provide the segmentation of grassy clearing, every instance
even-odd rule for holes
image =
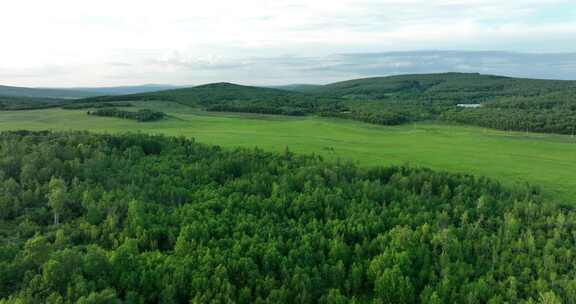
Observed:
[[[170,117],[164,121],[143,123],[114,118],[87,116],[84,110],[69,110],[53,109],[13,112],[0,112],[0,130],[28,129],[33,130],[88,130],[98,132],[115,132],[136,131],[172,135],[182,135],[196,138],[200,142],[216,144],[226,147],[259,147],[266,150],[281,151],[287,147],[293,152],[321,154],[329,159],[353,160],[361,165],[384,165],[408,163],[440,170],[471,173],[495,178],[506,184],[529,182],[542,187],[548,195],[567,201],[576,201],[576,139],[569,136],[502,132],[473,127],[452,126],[437,124],[421,124],[392,127],[377,126],[352,121],[311,117],[287,117],[247,114],[206,113],[176,104],[160,102],[148,102],[137,106],[166,112]]]

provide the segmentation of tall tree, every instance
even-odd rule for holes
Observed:
[[[54,217],[54,225],[58,225],[60,222],[60,216],[64,210],[67,193],[67,189],[64,180],[58,178],[52,177],[49,183],[49,192],[47,196],[49,205],[52,209]]]

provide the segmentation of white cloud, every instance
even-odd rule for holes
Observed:
[[[0,70],[0,83],[31,85],[81,85],[150,82],[198,82],[201,77],[226,78],[222,71],[216,72],[213,68],[246,69],[253,57],[315,56],[320,57],[336,53],[389,51],[423,49],[451,49],[527,51],[531,52],[576,51],[576,21],[559,15],[575,14],[576,6],[572,0],[305,0],[184,1],[112,0],[88,1],[66,0],[6,0],[0,11]],[[47,78],[29,74],[35,69],[40,76],[47,66],[59,66],[62,72]],[[539,18],[542,11],[554,12],[560,18]],[[188,69],[186,74],[179,69],[184,63]],[[562,10],[554,11],[559,6],[574,8]],[[126,64],[121,67],[110,62]]]

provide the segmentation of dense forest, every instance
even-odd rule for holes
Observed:
[[[166,115],[165,113],[148,109],[143,109],[136,111],[128,111],[105,107],[106,108],[99,108],[93,111],[88,111],[87,114],[95,116],[116,117],[124,119],[128,119],[135,120],[141,122],[146,122],[155,121],[163,119]]]
[[[27,97],[5,96],[0,95],[0,110],[5,111],[27,110],[36,109],[40,109],[58,107],[66,103],[66,101],[61,99],[48,98],[32,97]]]
[[[576,81],[536,80],[477,74],[446,73],[438,74],[408,75],[370,78],[347,81],[311,88],[305,88],[304,91],[345,99],[344,104],[355,111],[366,114],[356,116],[363,117],[380,113],[396,113],[407,118],[406,121],[437,120],[475,125],[505,130],[569,134],[574,134],[576,127]],[[483,104],[482,108],[458,108],[456,104]]]
[[[385,125],[399,125],[408,122],[408,117],[401,112],[387,111],[380,111],[376,112],[362,111],[358,112],[354,111],[348,111],[344,112],[340,111],[329,111],[325,112],[320,112],[319,115],[325,117],[335,117],[339,118],[356,120],[374,124]]]
[[[54,108],[59,108],[72,110],[94,108],[119,107],[129,107],[133,105],[127,102],[85,102],[81,100],[58,99],[52,98],[30,97],[0,96],[0,110],[7,111],[17,111],[30,110]]]
[[[220,105],[209,106],[205,108],[207,111],[224,112],[242,112],[247,113],[270,114],[279,115],[298,116],[302,116],[307,115],[305,111],[297,108],[279,107],[277,108],[268,106],[246,105],[234,105],[218,104]]]
[[[436,303],[576,303],[575,209],[545,201],[533,186],[506,188],[494,181],[467,175],[438,172],[408,166],[363,168],[347,163],[328,163],[316,156],[300,156],[287,151],[277,154],[245,149],[230,150],[199,144],[190,139],[144,135],[102,135],[21,131],[0,133],[0,304],[11,303]]]
[[[483,107],[476,109],[454,109],[444,112],[441,118],[446,121],[468,124],[504,130],[565,134],[576,135],[576,89],[571,91],[561,91],[538,96],[501,98],[489,103],[485,103]]]

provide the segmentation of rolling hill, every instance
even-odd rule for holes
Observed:
[[[418,74],[358,79],[334,83],[322,86],[316,86],[312,89],[306,91],[310,92],[352,99],[386,99],[392,97],[431,98],[435,100],[442,98],[454,101],[488,101],[492,98],[497,97],[524,96],[533,96],[562,91],[576,91],[576,81],[547,80],[518,78],[472,73],[440,73],[438,74]]]
[[[164,99],[195,106],[207,106],[225,103],[247,103],[274,106],[298,105],[304,103],[330,100],[335,101],[340,99],[358,101],[378,101],[381,105],[387,102],[396,103],[425,102],[431,104],[480,103],[488,103],[509,97],[535,98],[552,94],[571,94],[576,91],[576,81],[545,80],[517,78],[473,73],[441,73],[437,74],[420,74],[356,79],[324,85],[312,85],[300,84],[272,87],[261,87],[247,86],[229,83],[216,83],[203,85],[195,87],[149,92],[118,97],[108,97],[102,99],[122,99],[139,100]],[[305,107],[314,107],[309,104]]]
[[[105,96],[88,98],[84,101],[94,102],[103,101],[129,101],[158,100],[173,101],[184,105],[203,108],[214,111],[246,112],[276,114],[299,115],[310,112],[314,112],[323,105],[328,105],[330,98],[320,97],[316,95],[271,88],[247,86],[229,83],[214,83],[194,87],[139,94],[134,94],[119,96]]]
[[[441,73],[367,78],[352,80],[325,85],[296,85],[274,88],[247,86],[229,83],[215,83],[192,87],[133,94],[117,95],[103,88],[100,93],[110,92],[107,96],[89,97],[78,102],[139,101],[161,100],[177,102],[184,105],[201,108],[209,111],[257,113],[300,116],[309,114],[357,120],[382,125],[395,125],[418,121],[437,120],[507,130],[567,134],[576,134],[576,81],[527,79],[472,73]],[[466,109],[456,107],[460,104],[481,104],[482,108]],[[151,85],[150,89],[162,89]],[[140,87],[133,90],[144,89]]]
[[[187,88],[151,93],[150,96],[165,98],[173,100],[183,104],[194,105],[208,106],[220,103],[229,102],[277,102],[281,104],[285,104],[295,102],[300,98],[306,98],[306,95],[296,92],[288,92],[283,90],[240,85],[229,83],[213,83],[190,88]],[[137,96],[146,96],[149,94],[141,94]]]
[[[306,98],[305,94],[298,92],[291,92],[279,89],[249,86],[235,84],[222,82],[223,83],[213,83],[192,87],[137,94],[130,94],[123,96],[113,96],[89,98],[95,100],[112,99],[117,100],[121,99],[142,100],[150,99],[175,101],[183,104],[208,106],[224,102],[258,101],[277,100],[294,100],[298,98]]]
[[[352,113],[344,113],[331,112],[326,115],[372,122],[390,121],[373,116],[397,116],[405,118],[392,120],[399,123],[423,120],[440,120],[456,123],[506,130],[569,134],[576,134],[576,81],[547,80],[516,78],[490,75],[455,73],[408,75],[359,79],[335,83],[315,88],[310,92],[327,97],[342,98],[346,100],[343,104],[352,110]],[[456,104],[482,104],[481,108],[458,108]]]

